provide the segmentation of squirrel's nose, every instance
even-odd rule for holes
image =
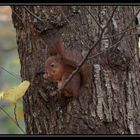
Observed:
[[[46,73],[43,75],[44,79],[48,79],[52,77],[51,76],[49,73]]]

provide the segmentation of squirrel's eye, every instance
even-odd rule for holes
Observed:
[[[50,65],[53,69],[55,66],[55,64],[53,63]]]

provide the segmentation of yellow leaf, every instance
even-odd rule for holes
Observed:
[[[29,81],[24,81],[18,86],[4,91],[2,92],[4,93],[0,94],[0,98],[4,100],[9,102],[16,103],[18,99],[19,101],[20,97],[21,99],[23,95],[24,96],[25,93],[29,87],[30,83]]]

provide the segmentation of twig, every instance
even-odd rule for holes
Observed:
[[[5,53],[6,52],[10,52],[15,50],[16,48],[17,50],[17,47],[9,48],[11,49],[6,49],[1,47],[0,50],[1,51]]]
[[[118,42],[114,44],[110,47],[92,56],[87,59],[92,59],[96,57],[109,50],[115,47],[116,47],[116,45],[120,43],[123,38],[120,38]],[[138,33],[136,32],[137,33],[132,33],[134,34],[123,36],[125,37],[129,37],[134,35]]]
[[[18,125],[14,122],[16,121],[3,109],[0,105],[0,109],[13,121],[16,125],[23,133],[24,134],[25,134],[24,130]]]
[[[106,51],[113,48],[117,48],[122,39],[123,39],[125,32],[123,32],[118,42],[113,45],[105,50],[94,55],[89,58],[89,59],[97,57],[99,55],[100,55]],[[133,18],[126,28],[127,30],[132,23],[134,19],[135,18]],[[135,13],[137,14],[133,17],[137,16],[137,15],[140,11],[140,9]],[[131,35],[130,34],[130,36],[131,36]]]
[[[5,69],[4,67],[0,66],[1,69],[5,71],[11,75],[15,78],[19,80],[21,80],[19,77],[15,76],[16,75],[12,73]]]
[[[61,89],[59,90],[63,90],[65,87],[73,77],[80,69],[87,59],[91,52],[94,47],[96,47],[96,46],[101,40],[102,36],[104,32],[104,30],[102,30],[102,32],[98,40],[99,41],[96,41],[95,45],[92,45],[94,46],[90,49],[89,50],[87,54],[80,63],[76,69],[77,70],[74,70],[71,74],[65,81]]]
[[[118,41],[118,42],[114,44],[110,47],[98,53],[97,53],[94,55],[88,58],[88,59],[92,59],[96,57],[109,50],[116,47],[116,45],[117,45],[121,42],[122,38]]]
[[[86,8],[86,9],[91,16],[99,27],[102,29],[101,25],[100,24],[93,15],[87,7],[86,6],[82,8]]]
[[[45,24],[43,20],[42,19],[38,17],[33,13],[25,6],[23,6],[29,14],[30,14],[35,18],[44,24]]]
[[[108,28],[107,27],[111,20],[118,6],[114,6],[116,7],[114,8],[112,13],[109,19],[104,28]]]
[[[12,8],[12,12],[23,22],[21,23],[24,23],[22,19],[17,13],[14,9],[15,8]]]
[[[137,25],[133,27],[128,29],[125,28],[122,32],[112,35],[111,36],[102,38],[102,40],[104,40],[112,38],[120,35],[125,32],[129,31],[136,28],[140,26],[140,25]]]
[[[76,69],[77,70],[74,70],[71,74],[65,81],[63,85],[60,90],[63,90],[65,87],[73,77],[80,69],[87,59],[94,47],[96,47],[101,40],[103,34],[105,30],[108,26],[114,14],[117,7],[118,6],[116,6],[113,11],[109,19],[104,27],[102,28],[101,33],[98,40],[96,42],[89,50],[87,54],[82,60]]]
[[[127,30],[129,27],[133,22],[135,17],[139,14],[140,10],[139,8],[135,15],[132,19],[131,21],[126,28]],[[124,36],[125,32],[123,32],[120,38],[120,41]],[[117,48],[119,44],[117,44],[116,48]]]

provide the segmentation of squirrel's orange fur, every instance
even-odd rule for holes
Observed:
[[[74,50],[73,51],[65,49],[62,47],[61,40],[59,39],[57,39],[52,47],[48,49],[48,54],[49,56],[45,63],[45,71],[44,78],[48,80],[53,81],[58,83],[58,89],[60,89],[64,83],[65,81],[69,76],[77,67],[79,63],[82,59],[82,55],[78,51]],[[90,68],[88,64],[84,64],[81,68],[79,72],[74,75],[73,77],[66,86],[63,91],[65,96],[76,96],[79,94],[81,87],[87,84],[88,84],[89,80],[90,77],[88,76],[91,72],[89,68]]]

